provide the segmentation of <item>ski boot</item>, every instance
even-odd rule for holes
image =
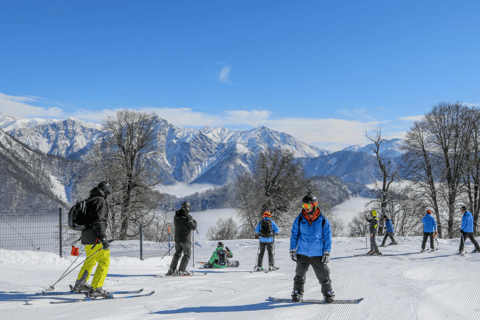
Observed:
[[[303,300],[303,294],[299,292],[296,290],[292,292],[292,301],[295,302],[299,302]]]
[[[424,250],[426,249],[421,249],[420,253],[421,251],[421,253],[426,251]]]
[[[190,276],[191,274],[191,273],[185,270],[186,271],[178,271],[178,275],[181,276]]]
[[[91,290],[91,286],[85,283],[80,282],[76,282],[73,288],[73,291],[76,292],[89,292]]]
[[[269,271],[274,271],[279,269],[280,268],[273,266],[275,265],[269,265]]]
[[[476,253],[480,252],[480,250],[476,249],[471,252],[472,253]]]
[[[372,250],[368,252],[367,255],[373,255],[374,253],[374,251]]]
[[[98,297],[108,298],[112,298],[112,295],[107,291],[102,289],[102,287],[101,287],[94,289],[93,288],[85,295],[89,298],[93,298],[94,299]]]
[[[398,245],[398,242],[393,242],[389,245]]]
[[[375,256],[382,255],[382,253],[380,252],[375,252],[370,255]]]
[[[335,300],[335,296],[333,290],[332,292],[328,292],[325,294],[324,295],[324,299],[326,303],[333,303]]]
[[[171,267],[165,275],[166,276],[174,276],[176,274],[176,270],[175,269],[171,269]]]
[[[255,266],[254,269],[255,272],[264,271],[263,267],[257,266]]]

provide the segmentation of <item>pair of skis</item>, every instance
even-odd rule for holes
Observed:
[[[261,272],[266,273],[267,273],[275,271],[279,269],[280,268],[276,267],[272,270],[266,269],[258,270],[254,270],[249,272],[252,273],[260,273],[258,272],[263,273]]]
[[[154,295],[155,291],[153,291],[146,293],[142,293],[144,289],[138,289],[140,290],[118,291],[112,292],[109,297],[105,297],[91,298],[87,296],[82,299],[75,299],[55,301],[52,301],[49,303],[54,304],[75,303],[91,301],[99,301],[111,299],[122,299],[142,297]],[[71,291],[61,292],[45,292],[37,293],[37,295],[49,295],[56,296],[60,295],[83,294],[87,294],[84,292],[76,292],[72,290]],[[115,295],[126,295],[119,297],[115,297]]]
[[[154,277],[161,278],[170,278],[183,277],[200,276],[205,276],[208,274],[205,272],[190,272],[190,274],[186,275],[175,274],[171,275],[157,275]]]

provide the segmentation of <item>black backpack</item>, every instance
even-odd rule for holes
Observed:
[[[260,223],[260,236],[262,236],[264,238],[268,238],[272,236],[273,235],[272,224],[271,226],[271,221],[269,220],[262,219]]]
[[[219,249],[221,250],[217,250],[217,255],[218,263],[216,263],[220,266],[225,266],[227,265],[226,252],[224,249]]]
[[[73,230],[78,231],[82,231],[86,229],[88,225],[88,221],[89,215],[87,211],[87,202],[99,198],[104,199],[100,197],[94,197],[94,198],[82,200],[77,202],[74,206],[72,206],[68,213],[68,226]]]

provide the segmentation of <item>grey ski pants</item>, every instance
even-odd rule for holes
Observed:
[[[371,251],[378,252],[379,252],[379,251],[376,241],[376,233],[372,233],[370,237]]]
[[[181,261],[180,265],[178,269],[180,271],[186,271],[186,268],[188,264],[191,254],[191,243],[189,242],[175,242],[175,250],[176,250],[171,262],[170,269],[176,270],[177,265],[183,250],[183,257]]]
[[[306,281],[306,275],[310,265],[312,265],[313,269],[318,280],[321,285],[321,291],[324,296],[329,292],[333,291],[331,283],[330,275],[330,271],[327,264],[322,262],[322,256],[309,257],[302,255],[298,255],[297,260],[296,273],[294,279],[294,283],[293,290],[303,294],[304,290],[304,286]]]
[[[465,242],[469,238],[474,245],[476,250],[480,252],[480,248],[478,243],[475,239],[473,235],[473,233],[467,232],[462,232],[463,237],[461,237],[461,239],[459,251],[463,251]]]
[[[263,263],[263,259],[265,251],[266,248],[268,252],[269,265],[274,266],[274,259],[273,246],[273,242],[260,242],[259,247],[259,252],[258,257],[257,266],[262,267]]]

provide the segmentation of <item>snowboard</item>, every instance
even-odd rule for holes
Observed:
[[[229,259],[227,268],[234,268],[239,267],[239,261],[235,260],[230,260]],[[212,267],[207,267],[207,262],[198,262],[194,265],[198,268],[210,268]]]
[[[367,256],[372,256],[376,257],[383,256],[392,256],[395,254],[386,254],[376,255],[360,254],[355,254],[352,256],[356,257]]]
[[[293,299],[281,298],[269,297],[268,300],[277,302],[298,303],[322,304],[327,304],[325,305],[332,304],[359,304],[364,298],[355,299],[351,299],[335,300],[335,301],[331,303],[327,303],[323,300],[319,300],[311,299],[303,300],[299,302],[295,302],[291,300]]]

